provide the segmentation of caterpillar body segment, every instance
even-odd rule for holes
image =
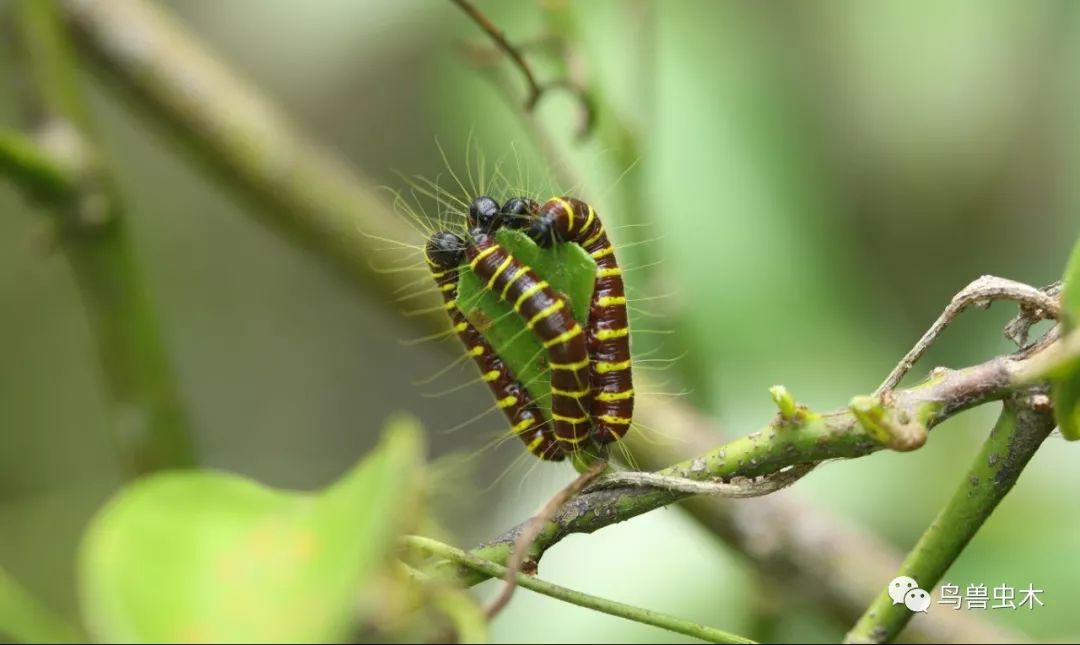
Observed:
[[[471,270],[482,281],[487,289],[509,305],[538,339],[547,353],[551,385],[551,414],[556,438],[567,452],[583,449],[590,438],[592,420],[590,415],[592,396],[589,380],[589,358],[585,331],[575,319],[567,302],[530,268],[519,261],[496,241],[493,232],[502,225],[514,225],[505,220],[498,204],[489,198],[481,197],[475,200],[469,210],[469,219],[471,243],[466,246],[465,255]]]
[[[481,372],[482,378],[496,399],[496,405],[501,409],[511,425],[512,431],[523,441],[530,452],[541,459],[551,461],[562,461],[566,452],[556,439],[554,430],[541,411],[533,402],[527,390],[515,377],[512,371],[498,355],[479,330],[467,320],[457,305],[459,269],[464,260],[466,243],[459,235],[444,231],[433,234],[425,246],[425,257],[442,297],[454,330]]]
[[[551,199],[539,206],[526,200],[513,200],[506,205],[516,204],[516,210],[533,212],[528,231],[529,236],[544,248],[563,242],[577,243],[596,261],[597,269],[586,332],[588,353],[590,359],[589,380],[592,397],[590,413],[595,424],[593,439],[600,444],[616,441],[628,432],[633,417],[634,400],[629,329],[624,281],[613,248],[600,219],[591,206],[575,198],[562,197]]]

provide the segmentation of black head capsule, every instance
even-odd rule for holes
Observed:
[[[490,234],[499,228],[502,224],[501,208],[498,202],[489,196],[481,196],[474,199],[468,209],[468,224],[470,232]]]
[[[425,248],[425,255],[429,263],[440,270],[447,270],[456,268],[464,262],[465,249],[466,245],[464,239],[454,233],[446,231],[435,232],[429,239]]]
[[[539,205],[536,201],[526,197],[518,197],[510,200],[505,203],[502,210],[504,225],[509,228],[516,229],[526,228],[539,209]]]
[[[539,246],[543,248],[548,248],[554,245],[557,240],[557,236],[555,223],[555,219],[550,213],[545,210],[531,220],[526,234]]]

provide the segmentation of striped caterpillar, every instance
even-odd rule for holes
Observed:
[[[632,421],[634,401],[629,332],[625,289],[620,268],[616,260],[614,250],[601,221],[591,206],[572,197],[551,198],[539,207],[525,199],[511,200],[513,210],[535,213],[530,220],[528,234],[539,245],[546,248],[561,242],[577,243],[596,261],[597,269],[587,327],[587,344],[590,361],[589,380],[592,397],[591,416],[595,425],[593,438],[600,445],[618,440],[628,432]]]
[[[530,452],[543,460],[562,461],[565,455],[543,413],[533,402],[528,392],[478,329],[468,322],[457,305],[459,269],[465,258],[466,241],[452,232],[440,231],[430,237],[425,247],[425,258],[442,296],[454,330],[481,372],[482,378],[495,396],[497,407],[502,410],[510,423],[512,432],[521,438]]]

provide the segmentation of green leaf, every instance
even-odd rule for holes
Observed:
[[[71,642],[80,640],[76,630],[66,623],[27,592],[2,568],[0,568],[0,640],[6,637],[21,642]]]
[[[422,440],[420,428],[412,420],[393,421],[378,447],[338,482],[315,494],[271,489],[237,475],[202,471],[179,471],[153,475],[127,486],[92,520],[80,552],[80,590],[83,615],[92,638],[106,642],[277,641],[345,641],[374,612],[388,578],[381,575],[400,533],[412,524],[419,509]]]
[[[484,283],[466,267],[460,276],[458,302],[462,312],[471,323],[479,329],[521,382],[525,384],[540,407],[545,410],[550,410],[550,379],[546,373],[547,355],[540,342],[508,304],[484,288]],[[577,244],[558,244],[549,249],[542,249],[520,231],[504,229],[497,233],[497,241],[519,260],[529,266],[567,300],[576,320],[584,326],[587,320],[596,271],[595,261]]]
[[[1067,440],[1080,440],[1080,359],[1069,365],[1062,376],[1056,382],[1054,386],[1055,415],[1059,430]],[[1073,251],[1064,278],[1064,288],[1062,296],[1065,331],[1076,334],[1080,328],[1080,239]]]

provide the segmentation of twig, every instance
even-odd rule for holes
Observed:
[[[542,94],[542,90],[536,80],[530,67],[516,46],[511,44],[500,29],[481,11],[471,2],[467,0],[450,0],[458,7],[491,38],[497,48],[510,58],[521,73],[525,80],[528,87],[528,95],[524,104],[527,111],[532,111]]]
[[[1060,305],[1057,300],[1043,291],[1029,285],[993,276],[985,275],[975,280],[957,293],[941,315],[930,328],[893,370],[875,392],[876,397],[895,388],[910,369],[929,348],[944,329],[961,313],[971,305],[987,304],[995,300],[1010,300],[1032,309],[1043,312],[1045,316],[1057,320],[1060,314]]]
[[[771,494],[790,486],[810,472],[817,464],[799,464],[756,479],[734,478],[729,482],[719,481],[701,481],[679,477],[673,477],[651,472],[618,472],[604,476],[587,488],[586,492],[622,487],[651,488],[694,495],[711,495],[728,498],[752,498]]]
[[[593,463],[568,485],[559,491],[545,503],[538,513],[528,520],[516,538],[510,556],[507,561],[507,571],[504,577],[504,584],[499,593],[488,606],[485,611],[489,619],[495,617],[509,602],[515,590],[518,573],[523,571],[523,566],[530,548],[544,526],[566,503],[577,495],[608,468],[607,461],[599,460]],[[526,573],[535,573],[536,567],[533,562]]]
[[[519,573],[515,576],[517,585],[562,601],[636,622],[653,626],[713,643],[754,643],[749,640],[721,630],[701,625],[662,613],[593,596]],[[407,546],[445,558],[480,573],[485,578],[506,576],[509,568],[429,538],[417,536],[406,536],[402,540]]]
[[[37,145],[65,177],[61,183],[54,171],[48,184],[71,193],[54,193],[50,205],[56,221],[62,249],[72,268],[96,342],[111,407],[113,437],[131,476],[160,468],[190,466],[195,460],[187,421],[150,300],[132,250],[125,223],[122,205],[93,137],[93,131],[76,75],[76,62],[53,0],[23,0],[16,13],[17,23],[44,121]],[[37,178],[45,172],[41,157],[35,158]],[[31,183],[32,191],[43,187],[42,182]]]
[[[1022,348],[1028,345],[1028,337],[1031,329],[1036,323],[1049,317],[1047,313],[1040,308],[1021,304],[1019,313],[1005,326],[1005,336],[1018,346]],[[1063,281],[1059,280],[1041,289],[1044,293],[1053,298],[1059,298],[1063,288]]]
[[[596,110],[595,105],[586,89],[569,78],[556,79],[543,84],[538,83],[519,46],[512,44],[495,24],[469,0],[450,0],[470,17],[489,37],[495,44],[496,48],[510,58],[524,78],[528,89],[528,94],[524,104],[524,110],[528,113],[533,112],[540,101],[549,91],[557,89],[565,90],[574,96],[580,107],[582,116],[575,135],[578,140],[582,140],[590,134],[594,126],[596,118]],[[478,57],[473,50],[471,58],[476,64],[487,64],[488,60]]]
[[[1022,393],[1006,399],[1000,416],[990,435],[949,501],[922,536],[896,574],[913,578],[923,590],[930,592],[1016,482],[1023,469],[1055,425],[1048,397],[1043,392]],[[874,601],[847,635],[845,643],[881,643],[893,640],[913,616],[913,612],[902,604],[895,604],[883,586]]]

